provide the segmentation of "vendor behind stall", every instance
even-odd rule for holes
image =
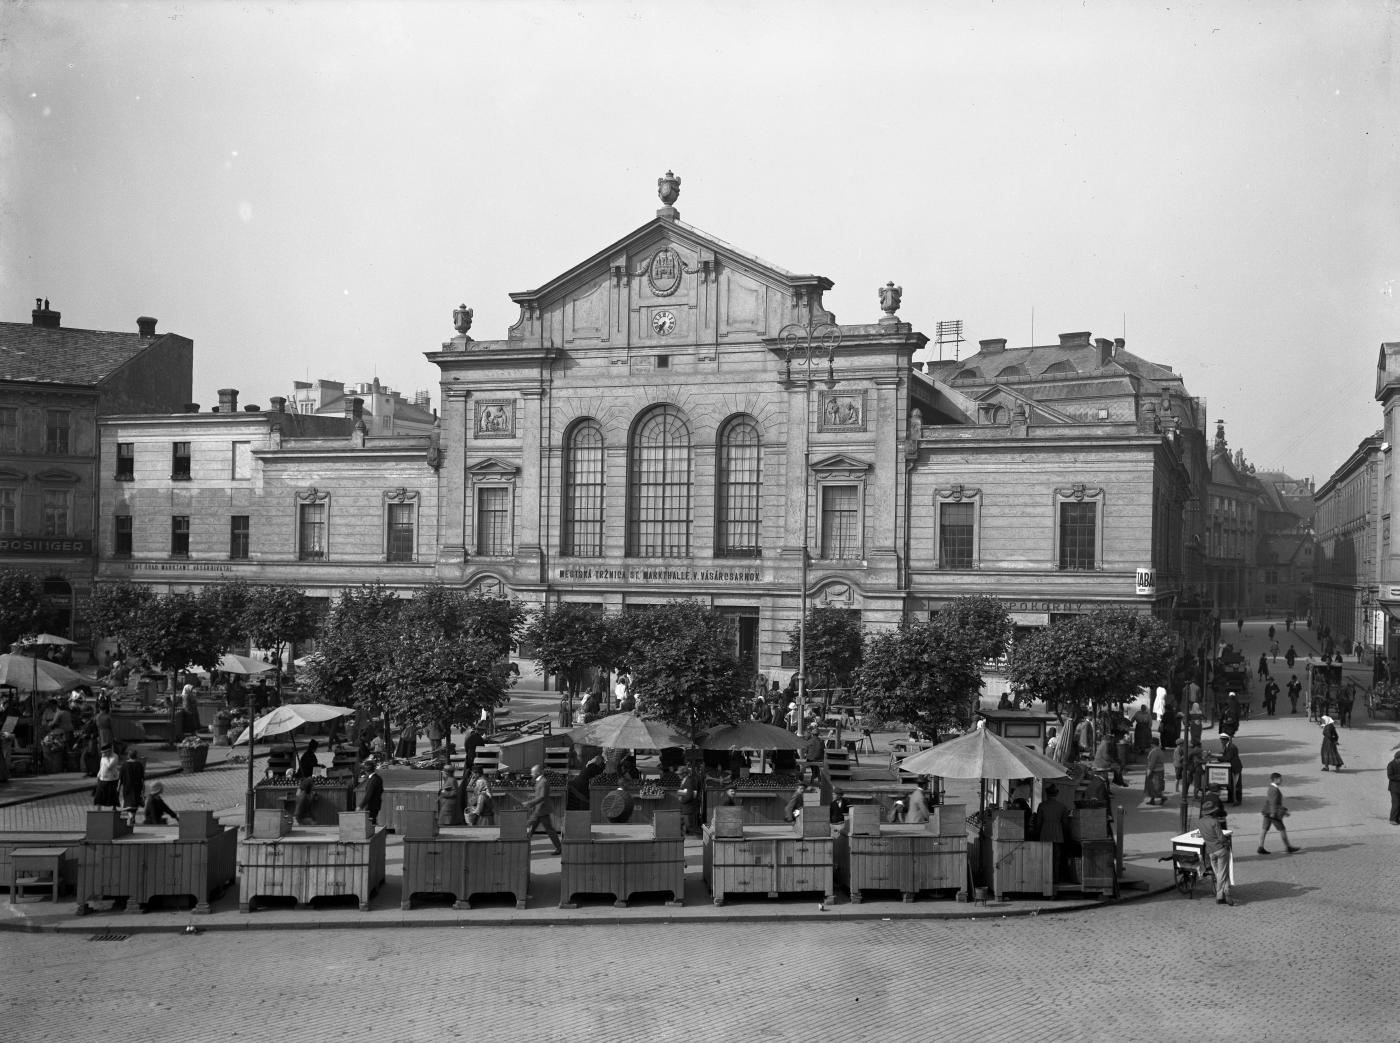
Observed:
[[[566,788],[566,810],[588,810],[590,806],[590,786],[595,778],[604,773],[606,764],[603,755],[599,753],[587,761],[581,771],[570,780]]]

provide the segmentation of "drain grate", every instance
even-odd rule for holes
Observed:
[[[92,942],[115,941],[123,941],[129,938],[129,934],[119,933],[104,933],[90,936],[88,940]]]

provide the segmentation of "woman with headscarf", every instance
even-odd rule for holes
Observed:
[[[1146,759],[1146,772],[1144,789],[1148,805],[1165,804],[1165,771],[1166,757],[1159,737],[1153,740]]]
[[[183,686],[181,694],[181,702],[183,717],[183,732],[190,734],[197,733],[201,727],[197,697],[194,686],[188,683]]]
[[[1324,715],[1321,719],[1322,729],[1321,758],[1323,771],[1334,770],[1340,772],[1343,766],[1338,747],[1339,738],[1333,717]]]

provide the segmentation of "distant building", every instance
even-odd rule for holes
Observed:
[[[36,300],[30,323],[0,322],[0,567],[23,569],[43,575],[52,613],[46,629],[82,642],[87,638],[82,615],[74,609],[89,593],[95,562],[95,521],[99,484],[98,418],[105,414],[181,409],[192,391],[193,342],[172,333],[156,334],[156,318],[140,317],[132,333],[65,328],[47,300]]]
[[[1260,532],[1253,588],[1258,596],[1257,608],[1270,619],[1282,619],[1289,615],[1304,620],[1312,612],[1315,554],[1316,546],[1313,529],[1314,504],[1311,479],[1297,479],[1278,471],[1257,471],[1254,476],[1260,487],[1259,524]]]
[[[289,409],[295,413],[328,416],[348,416],[353,398],[362,400],[363,420],[370,435],[431,435],[438,419],[431,409],[428,391],[418,391],[410,402],[397,391],[381,384],[376,377],[372,382],[346,385],[342,382],[329,380],[293,381],[293,394],[288,402]]]
[[[1318,489],[1315,495],[1315,521],[1318,552],[1314,582],[1314,629],[1326,629],[1333,641],[1348,651],[1356,640],[1371,649],[1379,645],[1384,633],[1383,621],[1379,620],[1378,558],[1380,549],[1383,433],[1379,431],[1361,441],[1356,449]]]

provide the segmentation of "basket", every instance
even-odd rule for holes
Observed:
[[[209,747],[201,745],[189,747],[179,747],[178,752],[182,770],[188,773],[202,772],[206,765]]]

